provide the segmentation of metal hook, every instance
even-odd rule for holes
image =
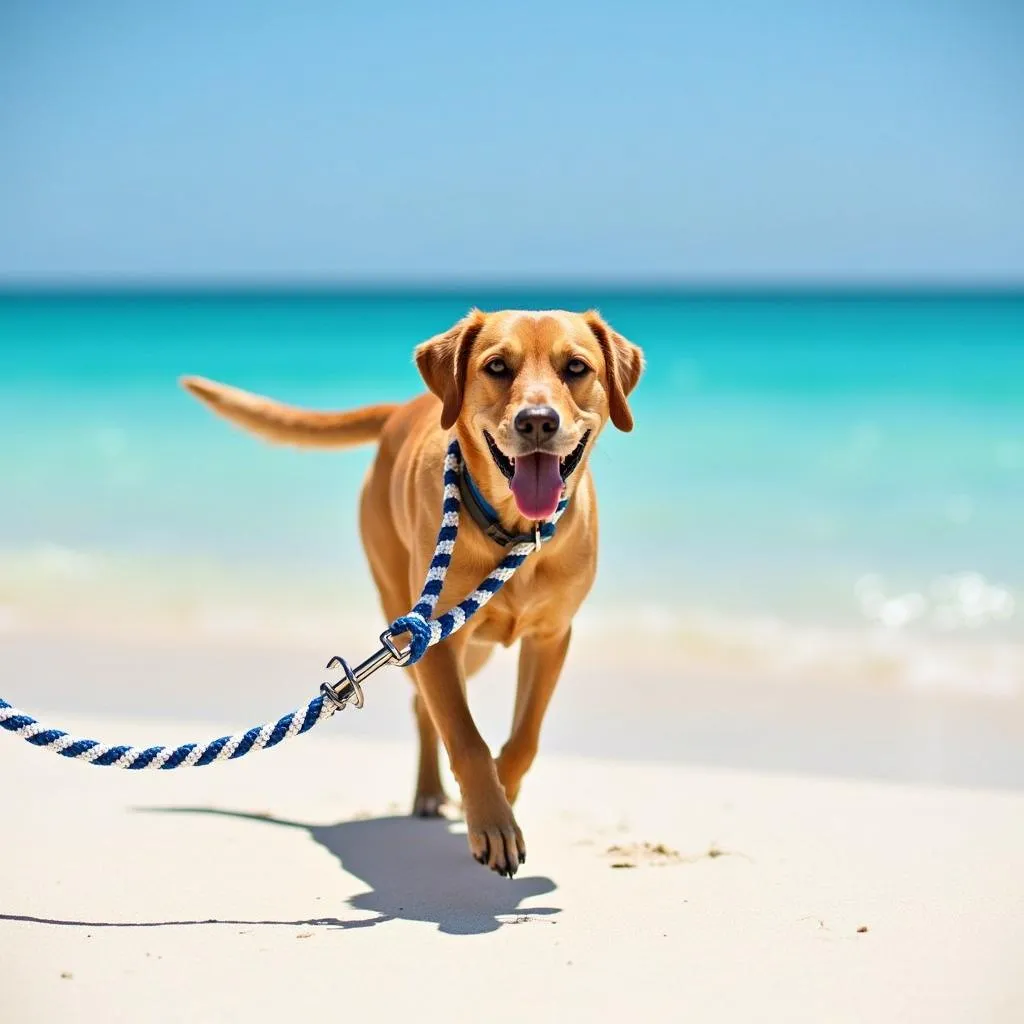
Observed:
[[[354,700],[354,708],[361,709],[364,705],[364,695],[358,680],[345,659],[339,656],[333,656],[326,665],[327,670],[338,666],[343,670],[345,677],[344,682],[340,680],[336,683],[323,683],[321,687],[321,693],[335,705],[337,710],[344,710],[350,700]]]

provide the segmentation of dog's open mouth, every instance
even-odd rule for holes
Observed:
[[[569,476],[575,471],[583,457],[591,433],[588,429],[584,434],[579,444],[566,456],[560,460],[560,473],[563,480],[568,480]]]
[[[591,432],[586,432],[577,446],[564,458],[551,453],[535,452],[512,459],[505,455],[488,432],[484,431],[484,436],[495,464],[508,480],[519,511],[526,518],[536,520],[549,518],[555,511],[562,494],[565,482],[582,461]]]

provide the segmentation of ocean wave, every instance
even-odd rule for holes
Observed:
[[[1007,627],[1015,611],[1012,593],[977,574],[965,573],[938,579],[925,594],[890,591],[879,577],[864,577],[857,591],[866,620],[839,627],[775,616],[725,614],[683,605],[587,605],[576,619],[572,663],[581,668],[596,666],[629,675],[653,673],[890,686],[1001,696],[1019,695],[1024,683],[1024,646]],[[263,647],[307,645],[333,650],[341,643],[372,646],[384,623],[365,566],[311,577],[308,573],[263,567],[260,571],[184,559],[147,559],[47,545],[0,554],[0,634],[66,631],[130,640],[195,641]]]
[[[67,630],[112,637],[173,639],[177,637],[270,646],[322,642],[354,618],[372,619],[368,610],[376,607],[375,597],[364,567],[354,568],[350,580],[342,587],[333,573],[315,576],[277,566],[247,567],[220,564],[200,559],[134,556],[104,552],[82,551],[55,544],[44,544],[16,551],[0,551],[0,633]],[[379,616],[371,620],[379,632]]]
[[[924,590],[894,591],[879,574],[870,574],[860,577],[855,586],[855,595],[867,620],[889,628],[900,628],[919,620],[926,621],[940,630],[974,629],[989,624],[1008,621],[1015,615],[1016,602],[1012,591],[1003,584],[991,581],[979,572],[962,572],[939,576]]]
[[[912,632],[877,624],[845,627],[820,625],[766,616],[731,616],[694,609],[651,606],[637,609],[583,610],[575,626],[576,652],[606,668],[649,671],[652,663],[669,672],[844,684],[873,684],[1004,697],[1020,695],[1024,681],[1024,644],[1008,639],[982,638],[978,633],[945,635]]]

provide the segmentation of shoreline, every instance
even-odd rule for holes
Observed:
[[[546,721],[539,762],[549,755],[611,757],[618,760],[903,782],[1024,789],[1024,701],[996,696],[821,681],[774,680],[750,675],[726,679],[660,666],[623,671],[613,664],[603,666],[571,654]],[[230,732],[284,713],[308,700],[330,674],[322,668],[335,649],[312,643],[289,649],[267,649],[235,643],[155,643],[142,637],[130,644],[54,631],[47,634],[0,637],[1,697],[50,724],[63,728],[63,717],[86,713],[108,717],[116,735],[94,737],[102,741],[137,743],[141,738],[121,734],[120,722],[135,717],[203,722],[215,718]],[[326,727],[332,735],[406,743],[410,787],[413,761],[410,682],[397,669],[380,673],[366,687],[367,708],[360,712],[350,710]],[[504,740],[510,720],[515,678],[515,652],[501,650],[470,687],[470,702],[485,737],[494,749]],[[346,657],[368,654],[373,642],[338,645]],[[145,742],[165,742],[159,735]]]
[[[603,589],[586,603],[575,620],[572,660],[578,666],[601,671],[673,673],[733,683],[755,678],[778,684],[863,685],[907,690],[1024,699],[1024,637],[1011,602],[1008,620],[973,628],[924,628],[915,622],[889,626],[867,620],[817,621],[769,613],[725,612],[685,602],[617,602]],[[107,581],[93,576],[87,564],[66,563],[54,577],[29,587],[15,574],[0,593],[0,648],[66,637],[109,646],[230,650],[253,648],[275,655],[344,650],[347,657],[372,644],[385,625],[373,587],[364,576],[344,588],[324,577],[303,581],[301,576],[218,576],[210,567],[191,580],[171,579],[162,573]]]

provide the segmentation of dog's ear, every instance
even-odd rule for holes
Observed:
[[[429,390],[442,400],[441,426],[447,430],[453,426],[461,410],[469,356],[473,342],[486,321],[486,314],[474,308],[469,314],[449,330],[422,343],[415,349],[415,360],[420,373]]]
[[[627,401],[628,396],[636,386],[644,369],[644,359],[641,349],[616,332],[607,324],[595,309],[584,314],[584,318],[601,347],[605,363],[611,420],[618,429],[625,432],[631,431],[634,424],[633,417]]]

